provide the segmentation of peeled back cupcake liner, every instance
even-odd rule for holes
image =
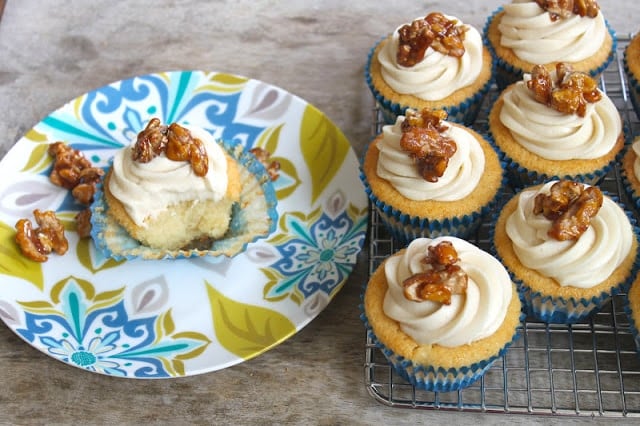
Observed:
[[[510,85],[518,81],[522,80],[524,74],[524,70],[507,62],[498,55],[494,47],[487,36],[489,28],[492,24],[493,20],[499,13],[503,11],[503,7],[499,7],[488,17],[483,30],[483,37],[485,44],[489,49],[494,61],[494,79],[499,91],[503,90]],[[605,25],[612,39],[612,47],[606,61],[596,68],[588,71],[589,75],[597,79],[610,64],[613,60],[617,47],[617,38],[614,30],[605,18]]]
[[[602,291],[599,295],[588,298],[565,297],[545,294],[541,292],[532,290],[525,281],[512,272],[509,267],[505,266],[512,280],[517,286],[522,296],[525,311],[528,315],[546,323],[561,324],[572,324],[580,322],[599,312],[602,308],[613,296],[626,292],[637,274],[640,264],[640,247],[638,247],[630,272],[624,280],[611,286],[609,289]],[[640,231],[632,214],[617,198],[603,191],[604,195],[612,199],[623,209],[633,228],[634,237],[638,239]],[[492,254],[502,262],[504,262],[495,245],[495,226],[500,212],[496,212],[492,221],[493,226],[490,227],[489,236]]]
[[[446,111],[448,115],[447,120],[469,126],[474,123],[482,106],[483,101],[493,82],[493,79],[489,79],[485,85],[478,91],[460,103],[453,105],[448,105],[440,109]],[[392,101],[384,96],[373,84],[370,71],[376,48],[387,37],[384,37],[370,50],[365,67],[365,79],[367,84],[375,99],[376,103],[379,107],[386,124],[393,124],[398,116],[405,115],[407,108],[417,109],[417,105],[405,105]]]
[[[504,165],[507,180],[511,187],[515,189],[521,189],[527,187],[536,185],[553,180],[571,180],[591,185],[597,185],[612,169],[621,160],[625,150],[621,149],[619,153],[611,161],[601,168],[593,170],[587,173],[578,173],[570,175],[547,174],[528,169],[520,164],[503,151],[496,142],[493,135],[489,129],[488,137],[493,145],[497,150]],[[630,132],[626,124],[627,123],[623,123],[623,131],[625,140],[624,147],[631,143]]]
[[[369,338],[374,345],[379,348],[396,373],[405,380],[417,388],[429,391],[442,392],[456,391],[470,386],[484,375],[499,358],[503,357],[509,348],[520,336],[519,328],[515,330],[511,340],[504,345],[497,353],[488,358],[467,366],[462,366],[458,368],[446,368],[418,363],[396,353],[377,338],[369,322],[364,310],[364,305],[360,304],[361,313],[360,318],[363,322]],[[520,322],[524,322],[524,313],[521,313]]]
[[[102,188],[102,182],[98,185],[94,202],[91,206],[91,235],[97,249],[101,251],[105,257],[117,260],[130,260],[138,258],[147,260],[162,259],[177,259],[199,257],[232,257],[242,252],[248,244],[266,237],[275,230],[278,220],[276,193],[267,170],[254,155],[247,151],[240,144],[232,145],[223,140],[221,144],[229,155],[239,163],[240,175],[242,186],[239,203],[233,204],[229,228],[223,238],[213,241],[209,248],[177,249],[173,250],[157,249],[144,245],[134,238],[107,213],[108,208]]]

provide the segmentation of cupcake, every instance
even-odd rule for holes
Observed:
[[[407,108],[420,110],[424,108],[447,111],[450,120],[470,125],[475,119],[492,80],[492,65],[491,54],[483,44],[481,34],[474,28],[453,17],[436,12],[399,27],[375,45],[370,52],[365,71],[366,81],[382,111],[387,123],[392,124],[398,115],[403,115]]]
[[[558,63],[554,71],[548,72],[544,66],[536,66],[531,74],[525,74],[522,80],[511,85],[502,92],[490,110],[488,121],[489,131],[495,145],[503,154],[509,180],[514,187],[524,187],[556,179],[566,179],[595,184],[609,171],[625,143],[625,134],[621,117],[612,100],[597,88],[596,81],[584,73],[573,71],[565,63]]]
[[[365,288],[362,318],[370,338],[380,348],[399,375],[418,388],[434,391],[452,391],[466,387],[481,377],[497,358],[503,355],[517,336],[517,331],[522,321],[521,304],[516,287],[500,262],[488,253],[464,240],[453,237],[440,237],[435,239],[421,238],[414,240],[405,248],[387,258],[372,274]]]
[[[630,331],[634,341],[637,352],[640,354],[640,280],[640,276],[637,276],[631,285],[626,298],[626,303],[624,309],[629,321]]]
[[[567,8],[557,5],[563,2],[516,0],[496,10],[488,19],[484,31],[484,37],[494,58],[496,83],[500,91],[511,83],[521,80],[524,73],[531,73],[535,65],[543,64],[551,71],[557,62],[562,61],[570,64],[575,70],[587,73],[594,77],[599,76],[612,60],[616,45],[615,35],[604,18],[596,2],[571,2],[566,2]]]
[[[625,49],[623,58],[624,70],[628,80],[629,96],[634,110],[639,119],[640,117],[640,34],[636,34],[631,40]]]
[[[398,241],[405,243],[417,237],[433,237],[444,235],[467,237],[476,229],[484,215],[496,204],[503,182],[503,171],[498,155],[490,143],[477,132],[460,124],[445,121],[446,113],[442,111],[435,112],[425,109],[419,112],[409,109],[406,116],[399,116],[394,124],[384,126],[382,131],[368,146],[363,161],[361,177],[372,204],[389,230]]]
[[[249,242],[268,235],[274,228],[277,219],[275,194],[267,171],[257,158],[240,147],[225,146],[202,128],[174,123],[167,126],[154,117],[131,144],[116,152],[92,205],[91,234],[96,244],[106,255],[121,258],[141,257],[147,259],[218,255],[234,256]]]
[[[640,212],[640,137],[637,137],[632,144],[628,146],[622,160],[620,170],[623,183],[623,187],[633,206]]]
[[[550,182],[525,189],[508,201],[499,214],[493,231],[492,239],[496,253],[519,286],[529,313],[543,322],[568,324],[579,322],[598,310],[613,295],[625,290],[636,274],[638,245],[636,231],[627,213],[612,199],[603,193],[595,186],[566,180]]]

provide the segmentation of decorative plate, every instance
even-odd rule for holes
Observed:
[[[300,98],[267,83],[230,74],[195,71],[177,71],[140,76],[116,82],[76,98],[48,116],[21,138],[0,163],[0,318],[26,342],[55,359],[92,372],[131,378],[170,378],[214,371],[251,359],[287,339],[316,317],[338,292],[350,274],[365,240],[368,201],[358,177],[358,161],[345,136],[323,113]],[[117,261],[103,257],[90,239],[79,240],[74,230],[74,216],[81,208],[66,190],[51,184],[48,177],[52,164],[46,145],[61,140],[80,150],[98,166],[104,167],[117,149],[129,143],[152,116],[167,122],[193,123],[210,131],[215,137],[242,144],[248,149],[257,146],[267,149],[281,165],[280,177],[275,182],[279,219],[276,230],[267,238],[248,245],[245,252],[233,258],[207,258]],[[70,247],[65,255],[50,254],[48,262],[38,263],[26,259],[14,242],[15,224],[19,218],[31,218],[34,209],[53,210],[65,221]]]

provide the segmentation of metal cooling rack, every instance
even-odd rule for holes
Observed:
[[[395,373],[380,350],[367,338],[365,346],[365,384],[370,395],[380,403],[393,407],[447,411],[543,415],[640,418],[640,362],[623,308],[624,293],[616,296],[598,313],[585,322],[572,325],[557,325],[547,324],[528,318],[520,328],[520,338],[509,349],[504,357],[497,360],[481,379],[468,388],[451,392],[431,392],[417,389]],[[640,135],[640,123],[636,117],[628,100],[627,83],[623,71],[623,51],[630,39],[631,35],[618,39],[616,56],[601,79],[601,88],[613,99],[632,135]],[[373,272],[388,256],[400,248],[384,228],[375,211],[371,208],[369,236],[369,273]],[[619,172],[616,166],[605,178],[600,187],[626,201],[621,187]],[[472,127],[482,133],[486,133],[487,106],[497,95],[495,88],[489,95],[477,121]],[[483,224],[472,241],[485,250],[489,249],[488,224]],[[380,111],[374,108],[373,127],[374,135],[380,133],[383,123]]]

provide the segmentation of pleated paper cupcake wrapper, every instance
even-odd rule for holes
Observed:
[[[497,14],[503,10],[503,7],[500,7],[488,17],[483,30],[483,38],[492,55],[494,62],[494,80],[500,92],[512,83],[522,80],[524,72],[521,68],[511,65],[498,56],[487,36],[489,27]],[[614,30],[606,19],[605,24],[613,40],[611,51],[605,62],[598,67],[587,72],[593,77],[598,78],[613,60],[617,47],[617,38]]]
[[[98,250],[102,251],[103,255],[117,260],[146,259],[176,259],[208,256],[213,257],[232,257],[242,252],[249,243],[265,238],[275,230],[278,219],[276,194],[267,171],[257,158],[239,145],[233,146],[223,141],[222,146],[239,163],[242,186],[240,201],[233,206],[229,229],[223,238],[213,242],[209,249],[189,249],[169,250],[157,249],[146,246],[136,240],[107,213],[108,208],[100,184],[91,208],[92,212],[92,228],[91,235]]]
[[[627,53],[625,49],[623,60],[623,66],[625,75],[627,76],[629,92],[629,97],[636,116],[640,119],[640,83],[635,77],[629,68],[627,59],[626,55]]]
[[[527,314],[543,322],[559,324],[573,324],[584,320],[596,313],[609,301],[611,297],[626,291],[637,274],[640,261],[640,247],[638,247],[635,260],[632,265],[632,269],[625,280],[610,287],[608,291],[602,291],[600,295],[589,298],[567,298],[542,294],[541,292],[531,290],[528,286],[505,265],[513,281],[517,286],[522,297]],[[489,233],[492,254],[502,262],[502,259],[497,250],[494,243],[495,225],[499,213],[495,213]],[[636,222],[632,215],[619,201],[616,197],[606,194],[623,208],[633,228],[634,236],[636,240],[640,234],[639,229],[635,226]]]
[[[634,317],[634,313],[629,303],[629,298],[627,297],[624,304],[623,309],[628,319],[629,323],[629,329],[633,338],[637,354],[640,358],[640,324],[635,321]],[[640,281],[632,284],[632,286],[640,285]]]
[[[496,360],[504,356],[508,349],[520,336],[518,328],[516,329],[511,340],[502,347],[497,354],[479,362],[457,368],[449,368],[420,364],[397,354],[377,339],[364,311],[364,307],[361,303],[360,307],[361,313],[360,317],[364,324],[369,338],[376,347],[380,349],[397,374],[417,388],[429,391],[444,392],[454,391],[468,387],[478,380],[489,370]],[[521,314],[520,322],[524,321],[524,314]]]
[[[497,206],[503,192],[504,182],[489,203],[472,213],[464,216],[447,218],[440,220],[409,215],[387,204],[376,197],[366,179],[365,175],[361,172],[360,177],[365,187],[365,191],[385,227],[399,243],[406,244],[415,239],[421,237],[436,238],[440,236],[455,236],[465,239],[471,236],[480,225],[483,219]]]
[[[485,97],[493,82],[491,78],[478,92],[477,92],[460,103],[455,105],[451,105],[441,108],[448,113],[448,121],[469,125],[473,124],[478,115]],[[365,67],[365,79],[369,88],[373,95],[386,123],[393,124],[399,115],[405,115],[406,109],[411,108],[416,109],[417,107],[413,105],[404,105],[391,101],[379,92],[372,82],[370,71],[371,65],[376,47],[384,38],[370,50]]]
[[[497,150],[503,162],[508,182],[516,190],[555,180],[567,179],[584,183],[591,185],[596,185],[607,175],[614,165],[620,161],[624,153],[624,149],[621,149],[614,159],[600,169],[594,170],[588,173],[579,173],[572,175],[566,175],[562,176],[556,175],[549,175],[525,168],[505,153],[495,142],[493,135],[489,129],[488,136],[491,143]],[[624,146],[629,145],[631,141],[630,136],[631,133],[625,123],[623,131],[625,139]]]

